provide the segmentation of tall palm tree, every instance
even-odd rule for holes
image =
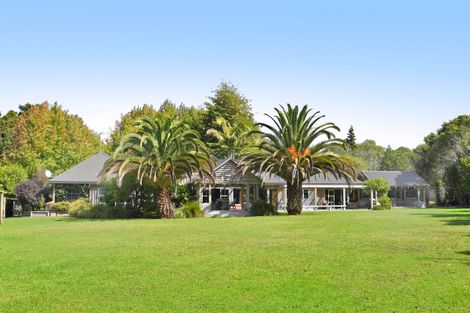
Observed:
[[[288,214],[300,214],[302,210],[302,190],[303,182],[315,174],[332,175],[336,177],[343,177],[350,183],[357,175],[356,165],[351,158],[329,151],[334,147],[347,148],[347,143],[343,140],[335,137],[335,132],[340,130],[334,123],[319,123],[324,116],[318,112],[312,113],[306,105],[301,108],[287,104],[287,110],[282,106],[275,109],[277,114],[274,118],[266,113],[274,125],[262,123],[257,124],[268,131],[254,131],[262,136],[263,140],[258,148],[260,152],[248,154],[242,158],[240,171],[244,174],[248,171],[265,172],[269,175],[274,174],[284,179],[287,185],[287,208]]]
[[[120,143],[113,156],[105,166],[104,174],[108,175],[117,172],[120,183],[126,174],[134,171],[140,184],[146,179],[154,182],[157,186],[155,196],[156,207],[163,217],[172,218],[173,212],[169,189],[172,185],[176,191],[177,180],[185,177],[190,178],[196,172],[200,178],[207,177],[212,178],[213,163],[206,146],[195,131],[188,129],[187,125],[169,118],[163,117],[151,118],[145,117],[137,122],[137,131],[126,135],[121,139]]]

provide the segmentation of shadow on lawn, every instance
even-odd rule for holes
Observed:
[[[455,210],[451,211],[447,211],[442,213],[416,213],[412,215],[420,215],[427,216],[435,218],[440,218],[446,225],[453,226],[469,226],[470,224],[470,210]]]

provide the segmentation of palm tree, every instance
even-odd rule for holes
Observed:
[[[182,178],[190,178],[193,174],[198,173],[199,178],[212,177],[213,162],[204,143],[199,138],[198,134],[182,123],[166,117],[149,118],[145,117],[137,122],[137,131],[126,135],[122,138],[118,147],[113,156],[105,166],[104,174],[109,175],[116,172],[120,183],[126,174],[134,172],[140,184],[146,179],[150,180],[157,186],[155,194],[156,207],[163,217],[172,218],[173,212],[169,189],[172,185],[176,193],[177,181]]]
[[[258,147],[260,152],[248,154],[242,158],[240,171],[245,174],[247,171],[264,172],[269,175],[274,174],[284,179],[287,185],[287,210],[290,215],[300,214],[302,210],[302,190],[303,182],[315,174],[332,175],[336,177],[343,177],[350,183],[357,175],[355,162],[349,157],[332,152],[330,149],[336,147],[347,148],[347,143],[343,140],[335,137],[334,132],[340,130],[334,123],[319,123],[324,116],[317,112],[311,114],[311,110],[306,105],[300,110],[298,106],[292,107],[289,103],[286,110],[283,106],[275,109],[277,114],[274,118],[267,114],[274,125],[262,123],[257,124],[268,131],[257,131],[251,132],[260,134],[264,140]]]
[[[220,127],[220,129],[211,128],[207,130],[207,135],[214,137],[218,141],[215,143],[209,143],[210,147],[213,149],[214,153],[217,157],[233,157],[238,156],[247,143],[245,135],[250,131],[249,127],[245,124],[241,122],[237,123],[236,125],[232,125],[226,120],[222,117],[220,117],[215,120],[216,125]]]

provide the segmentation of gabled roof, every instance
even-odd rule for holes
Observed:
[[[422,186],[426,186],[428,185],[425,180],[421,177],[415,172],[397,171],[363,171],[363,172],[367,179],[382,178],[388,182],[391,187],[401,187]]]
[[[101,172],[103,168],[105,163],[110,159],[109,155],[103,152],[99,152],[88,159],[80,163],[59,175],[49,180],[49,184],[98,184],[100,172]]]

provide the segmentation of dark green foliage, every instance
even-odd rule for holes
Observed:
[[[14,141],[13,135],[13,131],[18,119],[17,113],[13,111],[8,111],[3,117],[0,113],[0,160],[5,158],[7,153],[12,149]]]
[[[345,141],[346,141],[349,146],[350,149],[353,150],[355,149],[356,145],[356,137],[355,135],[353,126],[351,125],[348,131],[348,133]]]
[[[92,207],[80,207],[76,209],[71,209],[69,212],[70,216],[74,217],[83,218],[99,218],[104,219],[104,218],[108,219],[117,218],[131,218],[135,217],[134,211],[125,207],[117,206],[111,207],[105,204],[98,204]]]
[[[251,111],[250,100],[240,93],[235,85],[227,82],[222,82],[209,98],[209,101],[205,103],[205,109],[204,127],[206,132],[209,129],[214,129],[223,132],[222,125],[216,121],[221,118],[227,122],[230,125],[234,126],[240,123],[247,125],[249,127],[253,127],[255,122]],[[206,134],[202,134],[204,139],[210,141],[215,142],[213,138]]]
[[[415,151],[417,155],[416,166],[418,173],[435,189],[439,203],[455,204],[466,205],[470,205],[470,190],[468,183],[466,183],[467,163],[466,159],[470,156],[470,115],[461,115],[456,118],[448,122],[444,123],[436,133],[432,133],[425,137],[425,143],[417,147]],[[444,189],[444,195],[440,192]]]
[[[251,214],[254,216],[260,216],[277,215],[277,210],[275,207],[268,203],[262,200],[258,200],[256,201],[255,201],[250,209]]]
[[[405,147],[400,147],[394,150],[389,146],[388,146],[383,155],[380,165],[380,170],[391,171],[414,171],[414,162],[415,156],[414,152],[410,149]]]
[[[176,208],[175,217],[180,218],[191,218],[200,217],[204,214],[200,207],[200,205],[198,201],[193,201],[185,204],[181,207],[177,209]]]
[[[190,183],[188,184],[182,185],[178,185],[177,188],[176,192],[176,196],[172,199],[176,207],[180,207],[188,202],[197,200],[197,189],[195,185]]]
[[[44,199],[41,193],[44,187],[43,183],[35,179],[31,179],[21,183],[16,186],[15,190],[18,200],[22,207],[24,211],[32,211],[42,209],[41,205],[43,204]]]
[[[124,177],[120,185],[118,185],[117,177],[112,178],[102,184],[103,190],[103,201],[110,207],[123,207],[129,210],[134,210],[134,216],[139,217],[144,216],[144,214],[149,214],[156,213],[156,207],[154,203],[154,198],[155,186],[150,180],[143,180],[142,184],[137,183],[136,174],[134,173],[130,173]]]
[[[363,169],[370,170],[380,170],[380,166],[381,162],[384,152],[384,148],[376,144],[375,140],[366,140],[360,144],[356,144],[355,149],[350,152],[351,155],[361,160],[363,164]]]

